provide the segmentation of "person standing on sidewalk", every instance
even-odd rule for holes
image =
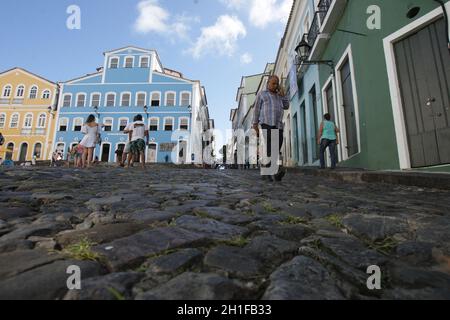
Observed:
[[[271,159],[271,165],[275,165],[278,169],[276,174],[272,175],[265,174],[266,168],[262,167],[261,172],[263,179],[281,181],[285,174],[285,171],[278,165],[279,157],[283,141],[283,118],[284,110],[289,110],[289,100],[285,93],[284,89],[280,85],[280,79],[276,76],[271,76],[268,81],[267,89],[259,93],[256,99],[254,116],[253,121],[253,128],[258,135],[260,131],[259,126],[261,124],[262,134],[266,148],[266,153],[268,158]],[[278,153],[272,160],[272,136],[278,134]]]
[[[130,146],[130,153],[128,156],[128,163],[127,167],[130,167],[133,163],[134,157],[139,157],[141,163],[141,167],[145,170],[145,153],[146,147],[149,143],[149,129],[147,125],[143,121],[142,115],[137,115],[136,120],[132,125],[132,136]]]
[[[100,138],[100,125],[96,123],[96,119],[94,115],[90,115],[87,120],[81,131],[85,135],[80,143],[84,148],[84,152],[82,162],[82,168],[90,168],[92,163],[93,155],[96,145]]]
[[[328,147],[330,152],[331,162],[331,169],[335,169],[337,161],[336,148],[339,143],[338,135],[340,131],[339,129],[331,119],[331,114],[324,114],[324,120],[321,124],[318,136],[319,137],[317,142],[320,146],[320,168],[325,170],[325,152]]]

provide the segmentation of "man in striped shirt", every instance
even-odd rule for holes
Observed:
[[[284,89],[280,85],[278,76],[271,76],[268,81],[267,89],[259,93],[256,99],[253,123],[254,130],[259,134],[259,126],[260,124],[263,131],[263,138],[265,143],[267,156],[271,161],[269,168],[273,169],[271,165],[275,165],[275,171],[262,167],[261,173],[264,179],[280,181],[286,173],[278,166],[279,156],[283,142],[283,116],[284,110],[289,110],[289,100],[285,93]],[[272,137],[276,138],[278,135],[278,148],[275,145],[273,148],[278,150],[277,155],[276,154],[272,160]]]

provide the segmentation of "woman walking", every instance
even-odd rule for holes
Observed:
[[[327,148],[329,148],[331,160],[331,170],[336,168],[337,157],[336,152],[336,147],[339,143],[338,135],[340,131],[336,126],[334,122],[331,121],[331,114],[324,114],[324,120],[320,127],[318,143],[320,146],[320,163],[321,169],[325,169],[325,152]]]
[[[87,119],[86,123],[83,127],[81,132],[85,134],[85,135],[80,144],[84,149],[82,160],[82,168],[90,168],[92,162],[94,150],[99,140],[100,134],[100,126],[96,123],[96,119],[94,115],[90,115]]]

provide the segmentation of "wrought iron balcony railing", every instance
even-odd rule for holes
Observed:
[[[321,24],[323,24],[324,21],[332,4],[334,0],[321,0],[318,5],[318,11],[317,11],[319,15]]]
[[[313,48],[317,38],[320,33],[321,27],[323,23],[334,0],[321,0],[318,5],[317,10],[314,15],[314,19],[313,20],[309,31],[306,38],[307,39],[307,43]]]

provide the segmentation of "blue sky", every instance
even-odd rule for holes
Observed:
[[[22,67],[54,81],[65,81],[94,71],[98,67],[102,66],[103,52],[129,45],[158,50],[164,67],[181,71],[185,77],[201,81],[206,88],[211,116],[215,119],[216,127],[221,130],[230,129],[229,110],[236,105],[235,96],[242,75],[262,73],[267,62],[274,62],[292,0],[69,0],[16,0],[3,2],[0,17],[0,37],[2,45],[0,52],[0,71],[17,66]],[[78,5],[81,10],[81,30],[70,30],[65,26],[69,15],[65,12],[70,5]]]

